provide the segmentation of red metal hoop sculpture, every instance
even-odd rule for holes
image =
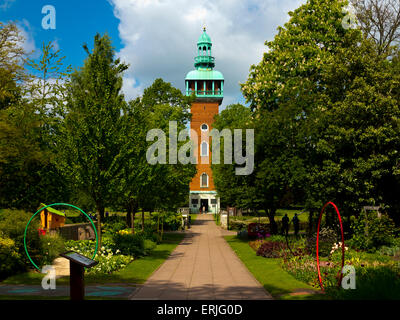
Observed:
[[[319,216],[317,233],[316,248],[317,265],[318,275],[320,286],[322,290],[323,291],[324,291],[322,279],[320,271],[319,256],[319,236],[321,220],[326,207],[330,204],[334,207],[338,216],[339,221],[341,230],[342,244],[342,263],[340,272],[340,276],[339,280],[338,285],[340,285],[343,277],[342,272],[344,265],[345,248],[343,227],[340,214],[338,209],[336,205],[332,202],[328,201],[323,207]]]

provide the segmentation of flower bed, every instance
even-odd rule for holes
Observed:
[[[96,266],[85,271],[89,274],[98,274],[102,273],[104,274],[108,274],[126,267],[130,262],[135,259],[131,256],[125,255],[121,255],[118,249],[114,253],[112,249],[106,245],[100,248],[94,260],[99,262]],[[83,255],[91,258],[93,255],[95,247],[95,241],[88,240],[84,240],[76,241],[71,240],[66,242],[66,250],[71,250],[79,253]]]

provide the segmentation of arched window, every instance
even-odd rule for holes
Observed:
[[[203,157],[207,157],[208,155],[208,143],[204,141],[203,141],[201,145],[201,156]]]
[[[201,180],[200,183],[201,187],[208,187],[208,175],[205,173],[204,172],[201,176]]]
[[[208,131],[208,125],[204,123],[204,124],[201,125],[201,130],[204,131]]]

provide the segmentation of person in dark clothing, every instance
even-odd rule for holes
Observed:
[[[289,227],[289,219],[287,215],[286,213],[282,219],[282,234],[286,235],[286,236],[288,235]]]
[[[299,219],[297,215],[297,214],[296,212],[292,220],[294,227],[294,232],[296,236],[298,235],[299,231]]]

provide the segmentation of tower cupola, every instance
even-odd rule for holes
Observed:
[[[210,68],[212,69],[215,65],[215,60],[213,56],[211,54],[212,44],[211,39],[209,36],[206,32],[206,28],[204,28],[202,34],[199,38],[197,44],[197,55],[195,58],[195,62],[194,66],[198,69],[206,69]]]
[[[206,28],[204,28],[202,33],[198,39],[197,44],[197,56],[194,57],[195,62],[194,64],[195,70],[190,71],[185,78],[186,86],[186,95],[190,96],[194,93],[196,97],[202,100],[206,98],[209,100],[218,100],[219,103],[222,103],[223,96],[224,78],[221,72],[214,70],[215,64],[215,59],[212,55],[212,42],[210,37],[206,32]]]

